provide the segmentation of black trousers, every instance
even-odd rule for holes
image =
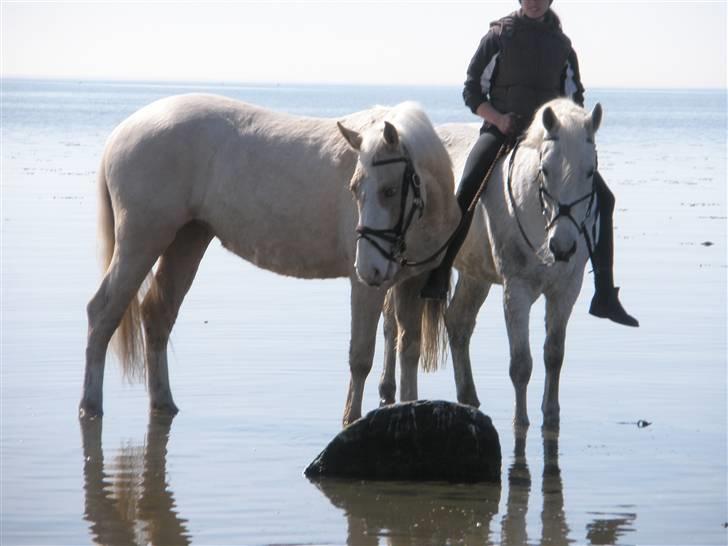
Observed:
[[[613,214],[615,203],[615,198],[600,174],[596,172],[594,176],[599,210],[599,238],[592,255],[592,264],[595,275],[595,286],[597,290],[613,288]],[[482,132],[470,151],[456,195],[461,211],[465,214],[483,179],[495,158],[506,137],[496,129],[492,127]],[[460,231],[450,244],[439,268],[450,269],[466,237],[472,220],[471,216],[463,219],[463,224]]]

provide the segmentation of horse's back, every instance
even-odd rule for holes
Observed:
[[[479,125],[476,123],[445,123],[437,126],[436,130],[447,150],[452,160],[454,173],[456,180],[460,179],[462,175],[463,169],[469,153],[479,134]]]

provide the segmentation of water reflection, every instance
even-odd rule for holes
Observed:
[[[514,433],[514,457],[508,472],[509,488],[505,514],[502,521],[502,544],[514,546],[528,544],[552,545],[561,546],[576,543],[601,544],[619,544],[619,537],[633,530],[632,524],[636,518],[635,513],[611,514],[593,514],[601,517],[586,525],[586,537],[570,538],[574,534],[567,521],[564,500],[564,489],[559,461],[559,428],[542,428],[543,454],[543,470],[541,484],[542,499],[541,516],[541,533],[539,541],[529,540],[526,519],[531,489],[531,476],[526,456],[527,429],[515,428]]]
[[[145,443],[123,446],[107,465],[104,460],[102,445],[102,419],[81,420],[84,461],[85,520],[90,523],[90,532],[95,542],[106,545],[128,545],[143,544],[173,546],[191,544],[185,520],[181,519],[175,510],[174,496],[166,480],[166,457],[172,417],[152,415],[149,421]]]
[[[544,467],[541,482],[543,503],[541,513],[541,545],[564,545],[575,542],[568,538],[570,530],[565,518],[563,487],[558,458],[558,429],[542,429]],[[527,516],[531,487],[531,476],[526,456],[527,428],[515,428],[514,433],[514,457],[508,472],[509,491],[505,514],[502,521],[502,534],[503,544],[518,545],[533,543],[534,541],[529,542],[527,528]]]
[[[425,543],[440,544],[453,543],[482,545],[489,543],[491,521],[497,512],[500,499],[500,485],[452,485],[435,483],[419,484],[408,482],[358,482],[334,479],[322,479],[313,482],[334,505],[345,512],[348,524],[347,544],[359,546],[378,545],[380,537],[385,537],[388,546],[420,545]]]
[[[599,517],[586,526],[586,537],[570,538],[573,532],[567,521],[564,503],[564,490],[559,459],[559,429],[542,429],[543,451],[543,472],[541,478],[542,504],[540,514],[540,537],[528,537],[528,514],[532,483],[531,474],[526,456],[527,430],[516,428],[514,432],[514,456],[507,473],[508,489],[504,513],[501,519],[499,540],[493,522],[499,511],[501,489],[499,485],[461,485],[373,482],[357,482],[334,479],[321,479],[313,482],[334,505],[345,513],[348,525],[347,545],[376,546],[382,537],[389,546],[424,544],[495,544],[521,546],[531,544],[563,546],[575,543],[601,544],[618,544],[621,536],[632,531],[636,514],[591,514]]]
[[[613,544],[618,544],[620,537],[630,532],[634,532],[633,523],[636,518],[636,513],[623,513],[621,514],[594,514],[603,517],[595,519],[592,523],[587,525],[587,538],[590,544],[596,545]],[[606,519],[605,516],[611,516]]]

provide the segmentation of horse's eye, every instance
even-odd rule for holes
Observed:
[[[394,197],[397,193],[399,189],[395,186],[388,186],[383,189],[383,195],[388,198]]]
[[[587,173],[587,178],[591,178],[594,174],[594,169],[590,169]]]

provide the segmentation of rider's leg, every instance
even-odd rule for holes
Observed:
[[[457,200],[461,210],[464,215],[457,234],[447,249],[441,263],[431,271],[427,281],[421,293],[421,297],[431,299],[445,299],[448,292],[451,268],[460,248],[466,237],[473,215],[465,215],[468,208],[492,162],[495,158],[505,138],[497,129],[491,129],[482,133],[471,150],[467,159],[456,195]]]
[[[599,173],[594,172],[599,208],[599,238],[592,256],[595,285],[595,293],[591,302],[589,311],[592,315],[602,318],[607,318],[617,323],[635,327],[639,326],[638,321],[627,313],[618,300],[618,288],[614,286],[613,271],[613,214],[615,202],[615,198]]]

